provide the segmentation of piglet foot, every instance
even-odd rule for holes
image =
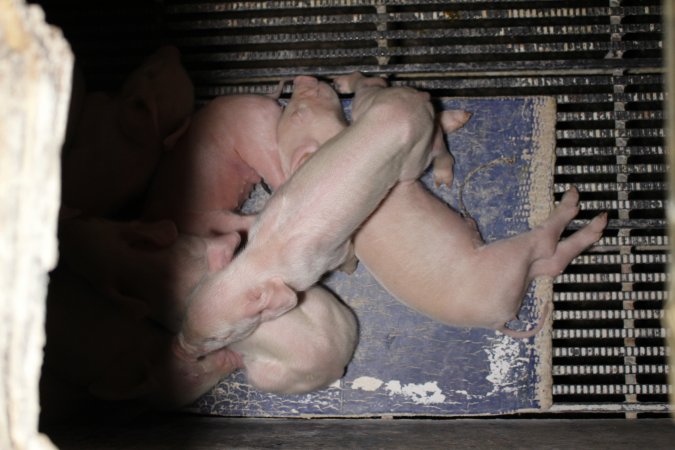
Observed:
[[[385,79],[380,77],[366,77],[360,72],[354,72],[348,75],[338,76],[333,79],[334,87],[338,93],[347,94],[353,93],[365,87],[387,87],[387,83]]]
[[[436,156],[433,161],[433,179],[436,187],[443,185],[450,187],[454,177],[453,173],[454,159],[447,151],[443,151]]]
[[[553,246],[557,245],[560,236],[564,230],[571,221],[579,212],[579,193],[576,187],[572,187],[565,192],[559,203],[543,224],[538,227],[538,231],[543,232],[544,236],[545,242],[550,242]]]
[[[461,128],[468,122],[472,115],[472,113],[462,110],[443,110],[438,115],[438,120],[441,128],[444,133],[449,133]]]
[[[608,222],[608,214],[605,212],[596,216],[585,226],[557,244],[554,254],[552,257],[540,259],[534,262],[530,269],[531,277],[546,276],[554,277],[560,274],[574,258],[601,238],[604,230]]]

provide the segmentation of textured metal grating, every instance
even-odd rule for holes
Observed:
[[[557,159],[554,178],[557,198],[572,183],[582,191],[582,212],[570,231],[603,209],[610,212],[610,223],[604,239],[575,261],[556,282],[553,342],[553,412],[620,412],[628,414],[667,412],[666,349],[661,319],[666,293],[666,266],[670,260],[665,214],[667,170],[664,152],[661,4],[659,0],[522,0],[386,1],[332,0],[285,1],[137,1],[93,27],[91,11],[118,8],[121,3],[108,1],[74,10],[54,5],[51,21],[63,26],[89,78],[100,86],[110,85],[157,42],[170,42],[180,47],[202,103],[217,95],[245,92],[269,93],[279,79],[299,74],[335,75],[355,70],[389,75],[392,83],[414,86],[440,96],[553,95],[557,100]]]

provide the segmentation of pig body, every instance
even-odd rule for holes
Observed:
[[[51,276],[47,305],[46,333],[47,341],[41,385],[41,402],[43,418],[49,421],[62,421],[80,413],[90,413],[94,401],[98,412],[111,411],[123,415],[136,414],[149,409],[172,409],[188,405],[204,394],[223,378],[238,369],[244,370],[249,382],[261,391],[289,394],[304,393],[327,386],[342,376],[356,344],[357,330],[354,314],[326,290],[320,287],[313,287],[306,292],[298,307],[276,320],[261,325],[253,335],[230,348],[222,349],[197,361],[190,361],[175,357],[173,333],[145,318],[133,319],[123,310],[93,289],[91,285],[66,267],[59,267]]]
[[[484,244],[473,225],[432,195],[419,183],[396,186],[380,207],[361,228],[354,238],[355,252],[360,261],[392,295],[412,308],[441,322],[455,326],[495,329],[516,338],[524,338],[534,335],[540,330],[552,306],[548,303],[543,306],[539,323],[530,330],[520,331],[507,328],[506,323],[516,318],[526,289],[535,277],[554,277],[560,274],[572,259],[600,238],[608,220],[606,214],[599,215],[583,228],[559,243],[561,233],[578,212],[578,193],[575,188],[568,191],[546,221],[534,229],[511,238]]]
[[[419,182],[396,186],[377,210],[359,230],[354,239],[355,254],[381,284],[397,299],[432,318],[451,325],[495,329],[513,337],[524,338],[537,334],[552,306],[545,303],[538,324],[529,331],[510,330],[505,324],[516,318],[526,289],[535,277],[554,277],[561,273],[572,259],[600,238],[607,223],[607,214],[601,214],[563,242],[559,242],[562,232],[578,212],[578,193],[575,188],[567,192],[558,206],[544,223],[532,230],[512,238],[484,245],[473,220],[463,218],[428,192]],[[382,81],[355,73],[336,79],[336,86],[343,92],[354,92],[357,111],[374,90],[381,89]],[[440,126],[434,139],[434,147],[439,148],[444,144],[441,130],[447,132],[461,126],[467,120],[453,112],[438,115]],[[452,159],[437,159],[433,175],[440,174],[435,183],[452,178]]]
[[[76,399],[97,399],[112,402],[138,412],[148,408],[168,409],[186,405],[205,393],[223,377],[242,366],[240,355],[226,348],[197,362],[189,362],[174,357],[172,352],[173,334],[148,319],[130,319],[127,313],[98,293],[86,282],[63,266],[51,274],[47,306],[46,332],[47,336],[42,385],[49,387],[55,381],[70,388],[69,403]],[[47,416],[58,417],[61,410],[74,406],[47,401],[60,393],[42,392],[43,402],[42,407]]]
[[[276,318],[294,307],[297,301],[296,291],[306,290],[326,272],[338,266],[347,257],[349,239],[358,226],[368,217],[397,182],[411,182],[419,176],[431,159],[430,152],[434,126],[433,112],[428,95],[406,88],[391,88],[374,92],[359,119],[326,143],[298,169],[296,173],[275,192],[253,225],[247,246],[224,271],[208,276],[192,296],[178,340],[187,357],[195,357],[233,343],[249,335],[260,323]]]
[[[222,96],[213,100],[194,115],[187,133],[178,141],[174,150],[164,155],[147,198],[143,214],[145,220],[172,219],[181,232],[200,235],[217,234],[248,230],[253,218],[242,217],[235,212],[249,195],[254,185],[263,179],[273,186],[281,185],[282,177],[277,149],[276,126],[281,115],[281,108],[277,100],[271,97],[255,95]]]
[[[228,348],[240,355],[244,372],[252,385],[261,391],[285,394],[302,394],[326,387],[343,376],[345,369],[351,358],[356,346],[358,335],[356,319],[352,311],[322,286],[314,285],[300,295],[298,305],[287,313],[273,320],[262,323],[249,337],[231,344]]]
[[[519,331],[507,328],[506,323],[516,318],[525,290],[533,279],[539,276],[556,277],[572,259],[600,237],[607,221],[606,215],[601,215],[562,243],[558,243],[561,232],[578,211],[578,192],[573,189],[565,195],[564,200],[547,221],[539,227],[514,238],[485,245],[482,240],[473,221],[462,217],[430,193],[419,182],[398,184],[358,231],[354,240],[356,255],[383,286],[400,301],[433,318],[449,325],[495,329],[514,337],[525,338],[538,332],[551,308],[550,304],[543,305],[540,322],[531,330]],[[356,119],[374,92],[386,86],[382,78],[368,78],[356,73],[335,79],[336,88],[342,92],[357,92],[352,103]],[[463,126],[470,115],[461,111],[444,111],[439,116],[439,127],[434,138],[434,148],[444,149],[443,132],[451,132]],[[441,157],[439,166],[434,165],[434,175],[438,169],[440,175],[435,181],[452,179],[452,161]],[[306,131],[321,144],[332,137],[327,126],[314,131]],[[307,120],[305,129],[313,123]],[[320,107],[313,111],[320,114]]]
[[[72,136],[63,154],[63,203],[91,214],[109,216],[118,214],[145,191],[164,147],[171,145],[186,127],[194,105],[193,85],[181,64],[178,50],[171,47],[163,47],[147,59],[144,64],[132,73],[118,92],[112,95],[100,91],[86,95],[77,115],[70,115],[78,118],[78,124],[71,124]]]
[[[160,221],[152,223],[132,222],[119,222],[105,219],[76,217],[61,220],[59,225],[60,251],[63,263],[80,276],[87,280],[94,288],[117,302],[135,317],[149,316],[171,331],[176,332],[179,328],[187,299],[194,288],[208,272],[220,270],[228,264],[241,239],[237,233],[205,238],[178,233],[171,221]]]
[[[334,90],[326,83],[309,76],[297,76],[293,82],[293,94],[278,122],[277,129],[278,152],[283,173],[283,181],[289,178],[309,156],[318,150],[320,146],[343,130],[348,125],[344,117],[341,103]],[[281,183],[277,183],[274,188],[278,188]]]

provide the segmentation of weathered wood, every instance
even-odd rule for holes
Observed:
[[[0,0],[0,315],[2,322],[0,331],[0,449],[54,449],[49,439],[37,432],[39,410],[38,389],[44,341],[45,298],[49,271],[54,267],[57,259],[56,228],[60,196],[60,150],[63,142],[70,94],[73,57],[71,50],[59,30],[46,24],[43,11],[38,6],[27,6],[22,0]]]

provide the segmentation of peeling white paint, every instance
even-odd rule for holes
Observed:
[[[426,405],[439,403],[443,403],[446,399],[436,381],[432,382],[427,382],[423,384],[414,384],[412,383],[402,386],[399,380],[391,380],[385,385],[385,389],[388,391],[390,396],[397,395],[401,395],[407,397],[415,403]]]
[[[382,380],[372,377],[367,376],[364,376],[357,378],[353,381],[352,385],[352,389],[359,389],[372,392],[380,388],[384,382]]]
[[[519,342],[505,335],[496,336],[496,338],[492,341],[493,345],[483,350],[487,353],[490,369],[489,373],[485,378],[493,384],[492,393],[499,391],[508,392],[517,390],[517,386],[513,385],[518,383],[514,378],[514,367],[519,364],[520,350],[520,346]]]

